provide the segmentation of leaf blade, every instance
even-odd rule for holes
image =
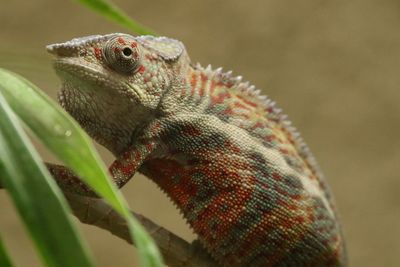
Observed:
[[[159,267],[163,266],[161,256],[150,236],[146,233],[144,229],[131,214],[127,204],[120,192],[111,181],[104,166],[86,134],[69,115],[51,100],[35,86],[23,78],[11,72],[0,69],[0,86],[3,82],[3,93],[16,113],[50,150],[56,155],[68,166],[87,184],[99,195],[107,200],[108,203],[119,213],[126,218],[132,238],[135,242],[138,249],[143,266],[155,267]]]
[[[5,267],[12,267],[15,265],[13,265],[9,256],[6,250],[1,238],[0,239],[0,266]]]
[[[2,183],[13,200],[13,202],[29,233],[34,241],[44,263],[48,266],[63,266],[67,267],[80,266],[94,266],[85,246],[79,236],[71,221],[67,206],[61,192],[59,190],[41,162],[39,157],[4,98],[0,92],[0,123],[1,127],[0,134],[0,168],[2,175]]]
[[[154,31],[144,26],[132,19],[116,6],[109,2],[105,0],[75,0],[75,1],[87,6],[103,16],[140,35],[157,35]]]

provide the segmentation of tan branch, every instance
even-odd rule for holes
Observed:
[[[173,267],[214,267],[218,266],[217,264],[197,241],[190,243],[177,236],[143,216],[138,214],[134,213],[136,217],[142,224],[150,234],[155,241],[159,248],[167,265]],[[132,243],[125,220],[108,205],[104,200],[95,198],[86,197],[65,192],[66,197],[69,202],[75,216],[83,223],[96,226],[106,230],[124,240],[130,243]]]
[[[210,256],[197,240],[191,243],[186,241],[162,227],[156,224],[144,216],[136,213],[132,212],[154,239],[162,254],[166,264],[171,267],[217,267],[218,265]],[[114,235],[132,244],[132,242],[125,219],[117,213],[102,199],[83,196],[64,191],[66,197],[75,216],[83,223],[96,226],[108,231]],[[3,188],[0,182],[0,189]]]

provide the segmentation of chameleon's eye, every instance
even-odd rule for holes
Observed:
[[[140,61],[140,52],[136,42],[133,40],[121,37],[115,37],[107,41],[103,50],[103,54],[107,65],[111,68],[118,72],[126,74],[130,74],[134,72],[138,68]]]

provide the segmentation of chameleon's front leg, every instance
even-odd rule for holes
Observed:
[[[115,184],[120,188],[126,184],[149,155],[153,152],[156,147],[156,142],[152,141],[143,141],[138,144],[133,145],[123,153],[117,157],[115,161],[109,166],[109,171]],[[97,195],[70,170],[66,167],[61,165],[46,163],[47,168],[62,189],[70,192],[82,195],[95,197]]]

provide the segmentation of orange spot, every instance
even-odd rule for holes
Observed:
[[[191,81],[191,87],[194,88],[195,87],[197,82],[196,75],[194,74],[192,74]]]
[[[141,74],[143,74],[145,71],[146,70],[144,66],[142,65],[140,65],[138,69],[138,72]]]
[[[131,163],[127,164],[129,165],[123,166],[119,169],[124,173],[124,174],[128,176],[131,175],[135,168],[135,165]]]
[[[120,36],[117,40],[120,44],[125,45],[126,44],[125,40],[121,37]]]
[[[210,93],[212,96],[214,92],[216,87],[218,86],[216,85],[221,86],[221,84],[217,84],[216,82],[212,80],[211,82],[210,89]]]
[[[151,151],[153,147],[154,146],[150,143],[148,144],[146,144],[146,149],[149,151]]]
[[[139,162],[141,158],[141,157],[140,153],[136,151],[135,153],[135,157],[133,158],[135,158],[135,162]]]
[[[200,89],[199,94],[201,97],[204,96],[205,91],[205,87],[208,79],[207,76],[205,76],[202,72],[201,75],[200,75],[202,83]]]
[[[234,114],[232,109],[229,107],[227,107],[223,112],[223,114],[230,115]]]
[[[250,110],[250,108],[246,106],[239,102],[234,102],[234,106],[240,108],[248,110]]]
[[[214,103],[215,104],[219,104],[223,103],[226,98],[230,98],[231,97],[230,93],[226,92],[223,92],[214,97],[212,99]]]
[[[101,59],[102,55],[101,48],[95,47],[94,50],[95,56],[97,59]]]
[[[243,97],[239,95],[235,95],[245,103],[253,107],[257,107],[258,105],[255,103],[247,99],[246,99]]]

